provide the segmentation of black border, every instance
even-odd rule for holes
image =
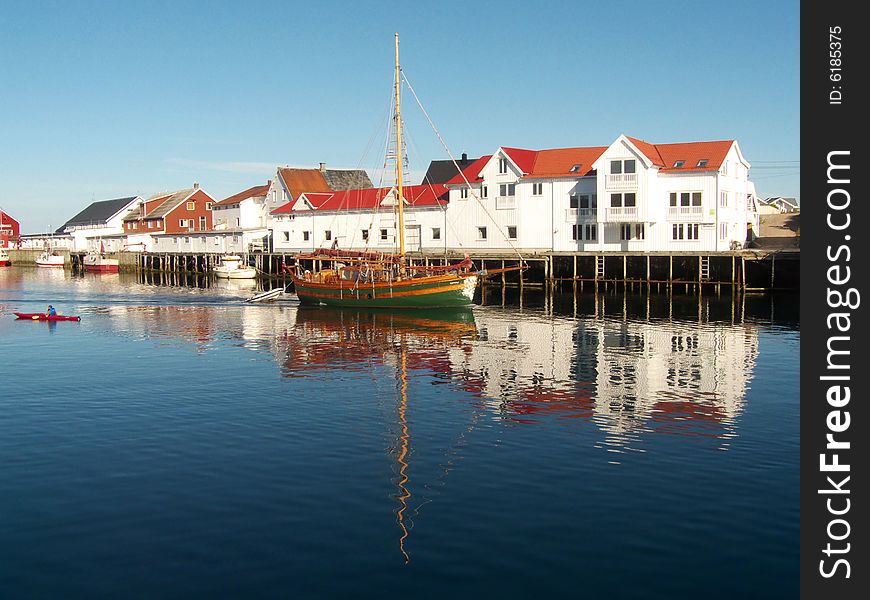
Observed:
[[[870,295],[866,294],[870,238],[867,231],[866,154],[863,133],[870,109],[867,101],[864,58],[867,54],[866,40],[870,34],[866,21],[858,15],[860,3],[806,2],[801,6],[801,424],[801,597],[810,598],[851,599],[870,595],[867,573],[870,567],[866,545],[870,542],[866,530],[866,497],[857,490],[867,488],[865,463],[869,452],[863,442],[867,437],[867,380],[870,367],[861,347],[868,342],[866,322]],[[851,449],[840,453],[840,462],[850,464],[848,488],[851,503],[849,512],[843,516],[850,523],[849,537],[835,544],[851,543],[849,553],[840,555],[850,563],[850,578],[844,578],[845,567],[841,564],[832,578],[824,578],[819,571],[822,558],[829,570],[838,556],[826,557],[823,551],[829,541],[826,527],[833,517],[825,505],[827,498],[836,497],[834,508],[843,506],[844,495],[821,495],[818,490],[830,487],[825,476],[838,474],[820,472],[820,454],[825,451],[829,406],[825,394],[832,382],[818,379],[827,374],[828,338],[832,335],[849,335],[849,371],[851,399],[842,410],[850,411],[850,427],[836,438],[851,442]],[[861,293],[861,304],[856,310],[831,308],[826,299],[829,288],[836,289],[828,280],[828,269],[835,264],[851,267],[851,280],[838,288],[854,287]],[[833,231],[827,223],[829,191],[847,187],[851,225],[847,230]],[[849,150],[850,181],[847,185],[828,184],[828,154],[837,150]],[[831,27],[841,27],[842,71],[831,71]],[[828,314],[841,311],[850,311],[851,328],[848,334],[828,331]],[[850,246],[851,260],[830,261],[827,254],[829,245],[833,254],[843,243]],[[829,93],[835,90],[843,92],[842,104],[831,103]],[[842,81],[831,81],[833,73],[841,73]],[[834,530],[835,534],[845,530],[841,523]]]

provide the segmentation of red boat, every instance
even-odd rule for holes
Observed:
[[[56,321],[79,321],[82,319],[78,316],[71,316],[55,315],[49,316],[43,313],[22,313],[14,312],[16,318],[20,320]]]

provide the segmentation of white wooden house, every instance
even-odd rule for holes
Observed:
[[[341,191],[326,193],[303,193],[295,200],[273,211],[273,243],[275,252],[296,252],[335,247],[345,249],[393,252],[397,249],[397,188],[389,187]],[[446,214],[447,188],[443,184],[403,186],[406,252],[433,251],[443,250],[446,239]]]
[[[268,181],[265,185],[255,186],[215,203],[212,206],[213,230],[207,237],[211,238],[205,244],[207,249],[199,251],[211,252],[220,246],[222,252],[240,252],[268,250],[270,245],[271,212],[276,206],[273,202],[269,202],[269,193],[272,183]]]
[[[748,178],[749,165],[735,141],[652,144],[622,135],[609,146],[554,149],[540,151],[502,147],[492,154],[481,158],[447,183],[450,190],[447,219],[452,225],[446,246],[454,251],[483,250],[490,252],[607,251],[671,252],[678,251],[722,251],[744,246],[758,231],[758,215],[754,186]]]
[[[68,235],[72,238],[72,244],[70,249],[79,251],[90,250],[119,251],[125,248],[126,240],[123,219],[139,207],[142,198],[137,196],[100,201],[92,203],[57,229],[56,233]]]

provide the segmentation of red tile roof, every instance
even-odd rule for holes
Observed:
[[[492,156],[491,155],[481,157],[464,169],[463,169],[462,174],[458,174],[446,182],[446,184],[461,184],[465,183],[465,179],[463,179],[463,174],[470,184],[481,179],[479,175],[484,166],[488,163]]]
[[[538,152],[533,150],[520,149],[516,148],[509,148],[503,147],[502,149],[521,170],[524,175],[532,172],[535,160]]]
[[[271,183],[267,183],[264,185],[251,187],[241,192],[215,203],[214,206],[224,206],[236,204],[246,199],[256,197],[264,197],[267,193]]]
[[[661,167],[661,172],[704,171],[716,171],[720,168],[735,140],[728,140],[705,142],[694,142],[663,144],[653,144],[633,138],[627,138],[656,165]],[[677,160],[684,160],[683,167],[673,167]],[[708,160],[706,166],[699,168],[698,163],[702,160]]]
[[[305,200],[317,211],[357,210],[371,210],[377,208],[394,187],[372,188],[339,191],[331,193],[304,193]],[[447,187],[443,184],[417,185],[403,187],[403,194],[408,206],[418,207],[443,205],[447,203]],[[278,214],[296,212],[292,208],[296,201],[285,204],[273,210],[271,214]]]
[[[532,170],[524,177],[528,178],[577,177],[587,176],[592,169],[592,165],[603,153],[608,148],[604,147],[581,147],[577,148],[567,148],[544,150],[538,151]],[[580,166],[576,171],[572,171],[576,164]]]

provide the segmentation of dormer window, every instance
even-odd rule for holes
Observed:
[[[575,164],[571,167],[570,172],[574,173],[579,172],[582,167],[582,164]]]
[[[680,168],[684,166],[685,162],[684,160],[676,160],[674,163],[673,168]]]
[[[699,168],[706,168],[708,164],[708,159],[702,159],[698,161],[697,166]]]

